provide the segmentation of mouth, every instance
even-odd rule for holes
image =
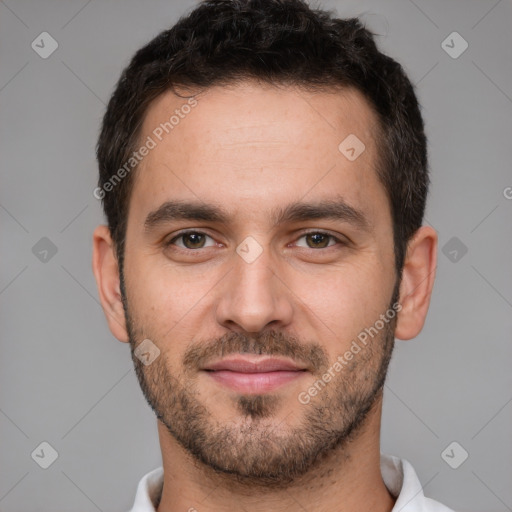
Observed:
[[[207,365],[202,369],[214,382],[238,392],[252,394],[259,394],[269,392],[304,376],[308,371],[305,366],[299,365],[291,360],[264,356],[252,356],[239,354]]]

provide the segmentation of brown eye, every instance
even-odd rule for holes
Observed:
[[[306,246],[300,244],[299,246],[308,248],[313,249],[323,249],[337,244],[335,242],[341,243],[341,241],[332,235],[328,233],[320,232],[309,232],[311,233],[306,233],[298,239],[306,239]],[[329,243],[333,240],[335,243]]]
[[[167,245],[175,245],[180,248],[192,250],[196,249],[200,249],[208,246],[205,245],[207,238],[212,238],[204,233],[193,231],[185,232],[178,235],[171,240]],[[181,239],[181,244],[176,242]]]
[[[306,235],[306,240],[312,241],[311,242],[311,244],[308,243],[309,246],[313,248],[323,248],[328,246],[329,240],[331,237],[322,233],[312,233],[314,234],[310,234]]]

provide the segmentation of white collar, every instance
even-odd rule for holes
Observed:
[[[390,492],[397,500],[391,512],[454,512],[440,503],[424,496],[422,486],[413,467],[407,460],[381,453],[381,470],[383,481]],[[134,504],[130,512],[156,512],[156,504],[163,488],[163,467],[158,467],[143,476],[138,485]]]

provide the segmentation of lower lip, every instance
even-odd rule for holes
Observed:
[[[244,373],[225,370],[205,372],[217,382],[230,388],[238,392],[247,393],[263,393],[272,391],[287,383],[291,382],[300,378],[307,372],[303,371],[277,371],[261,373]]]

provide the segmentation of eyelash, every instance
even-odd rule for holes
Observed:
[[[313,231],[304,232],[300,236],[297,240],[298,240],[308,235],[314,234],[318,234],[323,235],[338,243],[334,245],[328,245],[327,247],[318,249],[306,247],[301,247],[304,249],[314,251],[324,250],[335,247],[335,245],[345,246],[349,244],[346,241],[342,240],[328,232],[323,231],[313,230]],[[174,245],[174,242],[188,234],[197,234],[206,236],[213,239],[214,238],[204,232],[196,230],[187,230],[177,233],[172,239],[165,243],[165,248]],[[190,253],[197,252],[201,249],[206,249],[204,248],[192,249],[184,248],[176,246],[178,250]]]

